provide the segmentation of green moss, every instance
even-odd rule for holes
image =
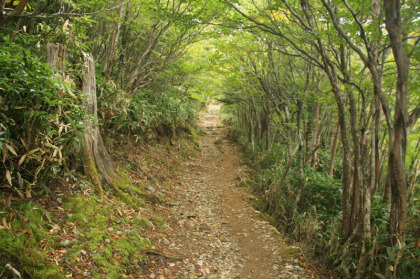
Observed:
[[[281,234],[280,233],[277,229],[273,228],[272,231],[273,235],[277,237],[277,238],[281,238]]]
[[[57,266],[48,258],[48,253],[54,246],[54,235],[48,233],[50,217],[46,211],[40,206],[35,203],[29,202],[23,202],[18,205],[10,208],[1,208],[0,218],[4,218],[7,220],[9,216],[13,215],[14,219],[11,223],[11,230],[0,230],[0,274],[3,272],[2,268],[8,263],[21,272],[23,277],[40,278],[64,278]]]
[[[147,220],[141,219],[135,219],[131,221],[133,222],[132,223],[135,225],[139,226],[143,229],[146,229],[148,227],[148,223]]]
[[[195,129],[190,126],[189,127],[190,133],[194,144],[199,151],[200,149],[199,139],[197,134],[195,130]]]
[[[271,226],[276,227],[277,224],[276,223],[275,219],[271,216],[267,214],[260,212],[259,215],[261,218],[270,223]]]
[[[161,198],[155,195],[151,194],[148,193],[142,190],[142,186],[140,185],[133,184],[130,179],[128,175],[124,171],[119,169],[119,173],[121,177],[122,180],[120,188],[136,196],[135,203],[143,208],[145,205],[145,201],[147,201],[154,204],[162,204],[166,202]]]
[[[163,229],[167,221],[166,220],[166,219],[158,217],[152,217],[152,220],[155,225],[162,229]]]
[[[68,252],[68,262],[74,262],[82,249],[91,254],[93,263],[102,271],[93,276],[96,278],[103,278],[105,273],[105,278],[118,278],[126,270],[130,270],[134,268],[130,262],[133,259],[140,264],[146,260],[142,253],[142,250],[151,246],[151,243],[146,239],[139,238],[139,233],[142,228],[142,221],[135,218],[127,218],[115,215],[117,211],[114,207],[120,205],[117,200],[112,201],[106,200],[99,204],[96,197],[86,197],[78,195],[67,199],[65,206],[72,214],[68,221],[73,223],[84,237],[79,240],[79,242],[71,247]]]
[[[53,220],[49,213],[36,203],[22,202],[12,208],[0,208],[0,220],[4,218],[11,223],[12,230],[0,229],[0,274],[3,272],[2,268],[8,263],[21,272],[24,278],[63,278],[70,273],[75,273],[74,268],[80,265],[80,260],[88,255],[94,268],[89,269],[94,278],[118,278],[124,273],[135,272],[147,259],[141,251],[152,246],[149,240],[141,237],[141,231],[147,227],[148,221],[142,218],[139,213],[134,211],[118,198],[99,200],[97,196],[89,196],[75,195],[64,198],[63,208],[68,219]],[[64,252],[58,268],[54,261],[51,252],[58,248]],[[69,246],[61,244],[62,237],[73,240]],[[60,226],[59,232],[50,230],[55,223]],[[165,220],[158,220],[159,224],[163,225]],[[71,232],[76,228],[78,233]],[[58,255],[56,250],[54,255]]]

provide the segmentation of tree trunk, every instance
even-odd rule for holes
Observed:
[[[58,72],[59,72],[63,79],[65,78],[65,74],[64,63],[66,60],[66,47],[60,44],[47,43],[47,62],[50,66],[50,68]]]
[[[332,72],[328,73],[337,105],[339,117],[338,118],[338,122],[340,129],[341,140],[343,148],[343,169],[342,180],[343,186],[342,207],[343,211],[342,216],[343,216],[341,232],[342,236],[349,236],[351,233],[350,203],[351,174],[351,166],[349,161],[350,151],[350,146],[348,134],[347,129],[347,125],[345,109],[345,105],[342,97],[334,67],[330,60],[330,67],[332,68]]]
[[[263,107],[265,115],[265,121],[266,139],[266,149],[267,151],[270,150],[271,144],[271,114],[270,105],[268,101],[268,98],[264,98],[263,101]]]
[[[390,226],[391,243],[394,245],[405,243],[405,234],[407,226],[407,205],[408,207],[405,168],[405,161],[407,142],[408,112],[407,103],[409,64],[409,57],[405,51],[402,40],[401,4],[399,0],[384,0],[385,14],[385,21],[397,69],[397,76],[396,97],[393,124],[393,129],[390,129],[390,138],[388,168],[390,168],[391,199]]]
[[[310,154],[311,158],[310,165],[313,169],[316,165],[317,157],[317,153],[315,149],[317,148],[318,144],[318,138],[320,127],[319,123],[320,113],[320,103],[317,99],[316,103],[314,119],[313,124],[314,125],[313,129],[312,142],[312,146],[310,150]],[[316,94],[318,98],[320,97],[321,89],[322,78],[321,74],[321,70],[318,70]]]
[[[82,92],[87,96],[83,103],[84,109],[86,114],[84,135],[82,141],[82,159],[85,169],[85,173],[96,187],[101,200],[103,197],[103,186],[101,185],[111,186],[114,191],[130,205],[135,206],[135,205],[131,198],[121,191],[122,188],[126,189],[130,187],[130,183],[122,178],[117,172],[101,137],[98,126],[97,102],[96,89],[95,67],[92,55],[89,53],[84,55],[84,64],[82,84]]]
[[[357,127],[357,117],[356,104],[353,93],[348,90],[347,91],[349,98],[350,110],[349,108],[350,116],[350,123],[351,131],[353,142],[353,175],[352,182],[353,180],[352,192],[353,192],[351,200],[351,224],[350,222],[351,230],[352,231],[358,223],[359,213],[359,199],[364,197],[361,197],[361,184],[363,180],[361,176],[360,166],[361,166],[360,146],[359,135]]]
[[[301,194],[303,186],[304,180],[304,172],[303,163],[304,157],[302,129],[302,109],[303,105],[301,100],[298,96],[297,107],[297,115],[298,143],[298,159],[299,177],[298,188],[297,186],[295,200],[293,205],[292,214],[292,221],[294,221],[299,202],[300,202]]]
[[[263,150],[262,141],[261,143],[262,135],[262,123],[260,115],[258,111],[257,105],[256,105],[254,96],[253,96],[251,92],[251,101],[255,116],[256,128],[256,136],[258,145],[262,151]]]
[[[330,148],[330,156],[329,169],[328,174],[331,176],[333,176],[334,168],[334,164],[337,146],[339,129],[339,123],[337,120],[333,134],[333,136]]]
[[[107,82],[109,80],[112,72],[112,70],[114,63],[114,57],[115,51],[117,47],[118,42],[121,28],[121,20],[123,16],[123,11],[124,5],[121,4],[119,10],[118,21],[117,19],[114,23],[114,31],[113,35],[111,39],[110,46],[109,45],[107,56],[105,60],[104,71],[106,78]]]

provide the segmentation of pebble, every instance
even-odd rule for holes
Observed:
[[[80,233],[76,227],[74,229],[73,227],[72,233],[76,234],[76,235],[80,234]]]
[[[73,243],[72,242],[72,241],[68,239],[62,239],[60,243],[64,246],[68,246]]]

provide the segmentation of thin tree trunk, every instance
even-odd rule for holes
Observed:
[[[315,167],[317,159],[317,153],[315,149],[317,148],[318,144],[319,133],[320,127],[319,123],[320,113],[320,104],[319,100],[317,100],[316,105],[314,119],[314,123],[312,139],[312,146],[310,151],[311,159],[310,165],[313,169]],[[318,71],[317,82],[317,89],[316,93],[318,98],[320,97],[321,89],[322,78],[321,75],[321,70]]]
[[[298,140],[298,159],[299,177],[298,188],[297,186],[295,200],[293,205],[292,214],[292,220],[293,222],[296,215],[297,208],[300,201],[304,180],[303,157],[304,157],[302,129],[302,119],[301,121],[302,115],[302,107],[303,105],[301,100],[298,96],[297,107],[297,118]]]
[[[401,4],[399,0],[384,0],[385,14],[385,21],[397,69],[397,76],[396,97],[393,124],[393,129],[390,129],[390,137],[388,166],[390,170],[391,198],[390,227],[391,243],[394,245],[405,243],[405,236],[407,225],[407,205],[408,207],[405,168],[405,160],[407,144],[407,129],[409,120],[408,116],[407,99],[408,83],[410,59],[405,51],[402,40]]]
[[[380,172],[381,168],[380,164],[380,146],[381,128],[380,115],[381,111],[380,108],[379,97],[378,96],[374,96],[375,100],[374,131],[374,181],[373,188],[375,193],[379,186],[380,176]]]
[[[339,124],[338,119],[333,133],[333,136],[330,148],[330,156],[329,169],[328,174],[331,176],[333,176],[334,168],[334,164],[337,146],[339,130]]]
[[[255,102],[254,96],[251,93],[251,101],[255,117],[256,125],[256,136],[258,145],[262,151],[263,150],[262,141],[261,143],[262,135],[262,125],[261,118],[259,114],[258,109]]]
[[[268,101],[268,98],[264,98],[263,106],[265,113],[265,117],[266,135],[266,150],[270,150],[271,146],[271,116],[270,105]]]
[[[313,169],[315,167],[317,159],[317,154],[316,149],[318,145],[319,124],[320,110],[320,103],[321,102],[317,101],[315,110],[314,123],[312,140],[312,144],[311,151],[310,156],[311,154],[311,160],[310,165]]]
[[[114,57],[115,51],[117,47],[118,42],[121,28],[121,20],[123,16],[124,5],[122,4],[121,3],[119,10],[119,15],[118,19],[114,23],[114,33],[112,37],[110,45],[108,50],[107,57],[105,60],[104,70],[107,82],[109,80],[112,72],[112,70],[114,63]]]
[[[350,109],[350,123],[351,131],[353,142],[353,183],[352,190],[353,192],[351,200],[351,212],[350,210],[351,218],[350,216],[351,222],[350,224],[351,228],[351,232],[357,224],[358,226],[359,202],[361,191],[361,185],[360,185],[363,180],[361,176],[360,166],[361,166],[359,138],[357,127],[357,117],[356,104],[353,93],[349,91],[347,91],[349,97]]]

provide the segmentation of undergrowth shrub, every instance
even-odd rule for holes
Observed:
[[[26,190],[26,195],[30,197],[31,187],[35,185],[46,185],[51,177],[58,174],[74,153],[74,142],[80,130],[82,115],[79,103],[75,96],[65,84],[57,78],[47,64],[43,62],[29,51],[24,42],[17,43],[10,41],[8,37],[4,37],[1,40],[0,63],[0,150],[2,154],[2,164],[0,164],[0,172],[6,183],[13,187],[23,197],[22,191]]]
[[[199,102],[193,100],[186,95],[173,88],[168,89],[163,92],[155,92],[148,90],[139,91],[136,95],[132,97],[121,91],[116,90],[108,85],[104,85],[101,91],[101,95],[99,99],[100,113],[103,123],[103,129],[111,136],[120,135],[135,136],[138,138],[147,140],[157,136],[170,136],[182,129],[188,130],[188,126],[194,121],[199,106]]]
[[[247,142],[246,130],[234,126],[231,132],[231,139],[239,141],[244,146],[245,162],[253,169],[252,180],[245,183],[251,186],[253,191],[257,194],[256,205],[258,209],[271,215],[275,220],[278,229],[288,232],[294,239],[302,243],[308,250],[307,256],[316,258],[324,263],[328,267],[335,278],[354,278],[360,260],[361,248],[364,244],[371,256],[367,267],[366,278],[419,278],[420,262],[420,250],[418,246],[416,236],[420,217],[419,200],[411,197],[409,204],[408,225],[406,243],[401,247],[391,247],[389,240],[389,211],[384,204],[381,193],[374,193],[372,198],[371,215],[371,242],[363,244],[356,241],[356,236],[353,241],[341,236],[342,188],[341,180],[342,166],[342,159],[336,159],[334,172],[333,176],[328,175],[328,163],[330,155],[324,150],[319,150],[317,166],[313,169],[308,166],[304,168],[304,179],[300,198],[296,208],[295,217],[293,213],[299,184],[300,183],[297,158],[293,158],[286,177],[284,177],[289,161],[287,147],[281,144],[274,144],[270,151],[264,151],[252,150]]]

